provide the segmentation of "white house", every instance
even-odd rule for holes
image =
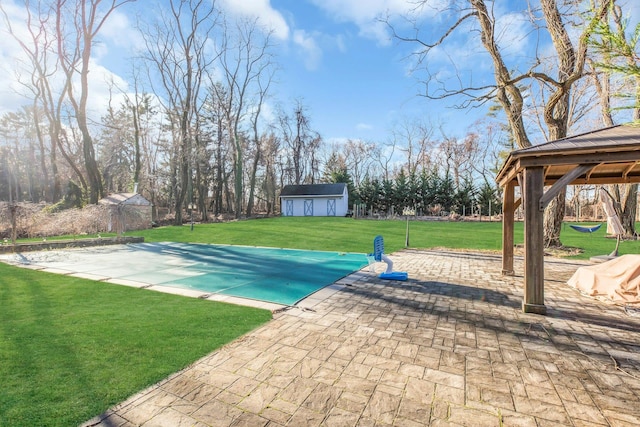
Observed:
[[[349,206],[347,185],[344,183],[336,183],[334,184],[288,185],[283,188],[280,195],[281,205],[281,211],[283,216],[346,216]]]

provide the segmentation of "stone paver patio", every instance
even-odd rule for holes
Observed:
[[[640,426],[640,318],[628,314],[623,308],[584,296],[565,284],[581,262],[545,259],[546,317],[522,313],[522,260],[516,260],[516,277],[501,276],[501,257],[488,254],[406,250],[392,255],[395,269],[409,272],[409,282],[385,282],[367,269],[357,272],[291,309],[274,314],[271,322],[124,402],[85,425],[110,426],[443,426]]]

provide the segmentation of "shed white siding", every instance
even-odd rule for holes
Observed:
[[[281,212],[283,216],[346,216],[348,209],[348,192],[345,184],[313,184],[315,185],[286,186],[281,193]]]

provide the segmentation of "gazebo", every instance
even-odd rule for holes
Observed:
[[[543,213],[549,202],[568,185],[583,184],[640,183],[640,125],[626,124],[606,128],[518,150],[512,151],[495,179],[503,189],[503,224],[502,275],[514,275],[514,216],[516,208],[522,203],[524,210],[524,284],[523,312],[546,314],[544,302],[544,264]],[[521,187],[521,198],[515,200],[515,189],[517,185]]]

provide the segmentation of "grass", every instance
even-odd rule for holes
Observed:
[[[80,424],[133,394],[179,370],[224,344],[268,321],[272,317],[268,311],[177,296],[23,269],[0,263],[0,379],[0,426],[67,426]]]
[[[268,320],[271,314],[266,311],[176,296],[16,268],[0,263],[0,380],[0,426],[42,425],[76,425],[100,413],[139,390],[154,383]],[[355,220],[350,218],[279,218],[196,225],[192,232],[189,226],[160,228],[128,233],[143,236],[147,242],[165,241],[246,245],[368,253],[372,250],[373,238],[380,233],[385,237],[385,251],[389,253],[405,248],[406,221]],[[500,251],[502,242],[500,222],[432,222],[410,221],[410,248],[443,248]],[[616,245],[614,240],[605,238],[605,227],[592,234],[579,233],[565,226],[560,237],[565,245],[582,248],[581,258],[610,253]],[[640,253],[640,241],[624,241],[619,248],[621,253]],[[515,223],[515,244],[523,243],[523,224]]]
[[[304,217],[277,217],[267,219],[195,225],[192,232],[189,225],[174,227],[166,227],[129,233],[145,237],[146,242],[174,241],[278,247],[368,253],[372,251],[373,238],[380,233],[385,239],[385,251],[389,253],[405,248],[406,221],[355,220],[350,218]],[[502,222],[411,221],[409,225],[409,246],[413,248],[444,248],[489,251],[500,251],[502,246]],[[578,259],[587,259],[595,255],[609,254],[615,247],[615,239],[605,238],[606,226],[592,234],[578,233],[565,224],[562,229],[561,240],[565,246],[580,248],[583,252],[572,256]],[[640,241],[622,241],[620,247],[620,253],[640,253]],[[523,223],[518,221],[515,225],[515,244],[523,244]]]
[[[405,221],[356,220],[349,218],[307,217],[277,217],[257,220],[207,224],[196,224],[192,232],[189,225],[174,227],[165,227],[129,233],[130,235],[143,236],[146,242],[173,241],[261,246],[352,252],[371,252],[374,237],[380,233],[385,239],[385,251],[392,252],[404,248],[406,225]],[[499,223],[479,222],[458,223],[413,221],[410,224],[410,246],[416,248],[439,247],[466,248],[488,250],[499,249],[501,244],[501,229]]]

